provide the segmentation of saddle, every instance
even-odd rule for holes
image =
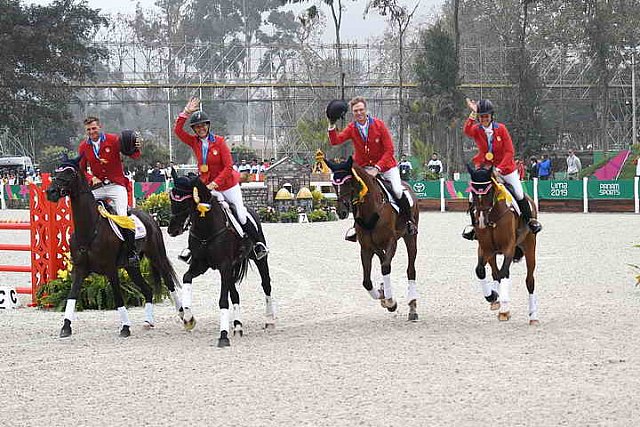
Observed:
[[[380,174],[379,173],[376,177],[378,183],[381,189],[385,195],[386,200],[389,202],[396,212],[396,214],[400,212],[399,200],[395,196],[391,183]],[[407,193],[406,194],[407,200],[409,200],[409,204],[412,208],[414,202],[406,188],[403,188],[403,194]]]

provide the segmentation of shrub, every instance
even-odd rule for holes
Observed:
[[[279,222],[280,218],[280,216],[278,212],[273,208],[269,206],[267,207],[259,208],[257,211],[259,217],[261,222],[265,223],[266,222]]]
[[[297,222],[298,220],[298,214],[296,210],[295,209],[293,210],[289,210],[280,214],[280,221],[286,223]]]
[[[327,212],[321,209],[317,209],[312,211],[308,214],[308,218],[310,222],[325,222],[329,220],[329,216],[328,216]]]
[[[88,309],[109,310],[116,309],[112,287],[105,276],[93,274],[86,278],[81,286],[80,293],[75,307],[79,310]],[[65,269],[58,271],[58,278],[45,284],[38,289],[36,296],[36,305],[41,308],[49,308],[58,311],[64,310],[67,298],[72,282],[72,265],[67,253],[65,259]],[[145,302],[144,296],[131,280],[125,270],[121,269],[118,273],[125,306],[143,306]],[[148,260],[144,258],[141,262],[141,273],[151,287],[151,268]],[[154,298],[156,302],[160,301],[168,295],[165,287],[160,292],[155,294]]]
[[[163,192],[150,195],[149,197],[141,202],[139,206],[140,209],[149,213],[154,217],[160,226],[168,226],[171,214],[171,205],[168,192]]]

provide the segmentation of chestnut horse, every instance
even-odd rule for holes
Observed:
[[[393,297],[390,277],[392,260],[395,254],[398,240],[403,237],[407,249],[408,257],[407,275],[408,279],[408,289],[407,294],[410,310],[407,320],[418,321],[417,306],[417,298],[415,262],[417,251],[417,235],[412,235],[407,232],[406,219],[402,220],[389,200],[389,193],[384,191],[379,180],[371,175],[363,168],[354,163],[350,156],[346,161],[338,164],[325,160],[333,174],[333,183],[337,197],[339,217],[343,219],[348,216],[349,211],[353,212],[357,238],[361,248],[361,260],[363,268],[363,286],[374,299],[380,299],[382,306],[391,312],[397,310],[397,302]],[[380,289],[374,289],[371,280],[372,259],[374,254],[380,259],[383,283]],[[415,195],[408,186],[404,184],[407,193],[412,201],[412,221],[418,227],[419,214]]]
[[[471,176],[469,189],[472,199],[470,207],[478,244],[478,261],[475,272],[482,285],[484,296],[491,305],[492,310],[499,309],[498,317],[502,322],[510,319],[509,305],[511,284],[510,269],[512,262],[518,262],[524,255],[527,269],[526,284],[529,294],[529,325],[539,324],[535,291],[534,271],[536,264],[536,236],[518,215],[509,201],[512,197],[504,185],[499,183],[494,175],[493,166],[489,169],[483,168],[474,169],[467,165]],[[492,281],[486,277],[485,266],[488,262],[492,266]],[[535,218],[537,208],[530,198],[526,195]],[[502,266],[498,269],[496,258],[500,254],[504,256]]]

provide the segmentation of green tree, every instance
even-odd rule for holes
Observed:
[[[14,135],[25,135],[25,129],[29,129],[36,144],[35,151],[40,151],[50,139],[53,132],[62,140],[73,134],[73,127],[70,120],[69,105],[74,93],[67,85],[70,81],[81,82],[92,76],[96,62],[106,58],[106,51],[91,44],[92,37],[106,22],[97,10],[89,8],[86,3],[69,0],[56,0],[49,6],[23,5],[17,0],[6,0],[0,3],[0,90],[0,126],[11,130]]]

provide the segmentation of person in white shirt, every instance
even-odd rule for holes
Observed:
[[[407,160],[405,155],[402,155],[398,166],[400,173],[401,179],[405,181],[411,178],[410,174],[411,175],[412,166],[411,162]]]
[[[443,165],[442,163],[438,158],[438,154],[434,152],[430,160],[427,165],[427,169],[431,172],[435,174],[439,177],[440,177],[443,169]]]
[[[582,167],[580,159],[574,154],[573,150],[569,150],[568,156],[566,160],[567,166],[567,179],[572,180],[577,180],[579,177],[579,173]]]

